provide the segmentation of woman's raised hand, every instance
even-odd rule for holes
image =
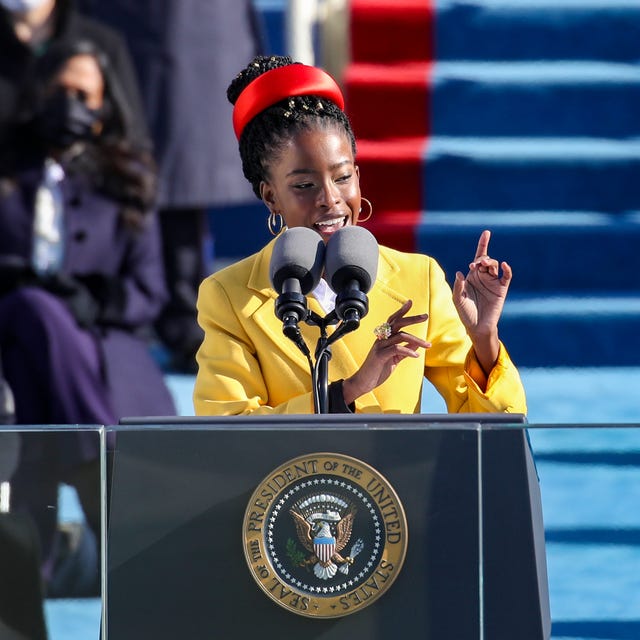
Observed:
[[[457,271],[453,289],[453,301],[460,318],[472,341],[476,355],[482,367],[487,374],[491,371],[498,357],[499,352],[498,325],[512,276],[511,267],[505,262],[499,263],[488,256],[488,246],[490,238],[490,231],[486,230],[481,234],[473,262],[469,266],[469,271],[466,277]]]
[[[459,315],[470,336],[484,335],[497,331],[497,327],[512,276],[512,269],[505,261],[499,264],[497,260],[490,258],[488,254],[488,248],[491,232],[486,230],[481,233],[474,259],[469,266],[469,271],[466,278],[461,272],[457,272],[453,289],[453,300]],[[499,275],[499,269],[502,269],[502,276]]]

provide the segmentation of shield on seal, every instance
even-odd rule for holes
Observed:
[[[336,541],[334,537],[315,537],[313,540],[313,545],[314,551],[321,563],[327,563],[331,561],[331,559],[335,552],[336,545]]]

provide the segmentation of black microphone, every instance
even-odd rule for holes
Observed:
[[[319,234],[307,227],[294,227],[283,232],[276,241],[270,264],[270,278],[274,289],[279,294],[275,304],[275,314],[283,323],[283,333],[292,340],[308,355],[308,349],[302,340],[298,323],[306,318],[307,314],[306,294],[315,288],[320,280],[324,264],[325,246]]]
[[[338,318],[346,324],[349,330],[357,329],[360,321],[368,312],[368,299],[366,294],[374,284],[377,274],[379,250],[375,237],[366,228],[355,226],[348,226],[340,229],[331,236],[326,246],[325,271],[326,278],[333,291],[337,294],[335,307]]]

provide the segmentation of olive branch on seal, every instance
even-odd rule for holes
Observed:
[[[299,550],[296,544],[293,539],[289,538],[286,543],[286,553],[292,563],[295,565],[301,566],[305,564],[306,557],[304,553]]]

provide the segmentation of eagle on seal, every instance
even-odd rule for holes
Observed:
[[[305,518],[303,514],[293,508],[290,511],[295,524],[298,538],[304,548],[313,554],[304,564],[314,564],[313,571],[317,578],[325,580],[335,576],[339,565],[342,572],[347,573],[349,565],[353,564],[353,557],[348,556],[343,557],[340,553],[348,543],[351,535],[356,509],[351,505],[347,512],[341,516],[335,511],[317,514],[315,518]]]

